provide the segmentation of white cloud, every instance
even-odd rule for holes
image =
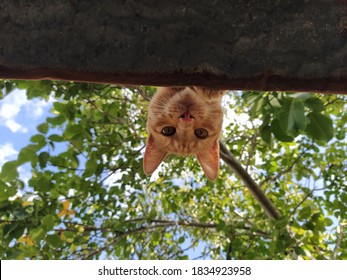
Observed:
[[[13,159],[18,153],[13,147],[12,143],[7,143],[3,144],[0,144],[0,167],[6,162]]]
[[[14,119],[10,119],[5,121],[5,126],[7,126],[13,133],[20,132],[26,133],[29,130],[25,127],[24,127],[16,122]]]
[[[35,118],[38,118],[42,116],[46,109],[46,107],[50,106],[54,100],[54,98],[50,97],[48,101],[42,99],[38,99],[30,100],[26,105],[26,109],[29,115],[31,115]]]
[[[4,103],[0,108],[0,117],[4,119],[9,119],[13,118],[19,113],[20,109],[20,107],[18,105],[14,104],[8,104]]]
[[[42,107],[36,107],[38,108],[34,108],[33,113],[33,115],[36,117],[40,117],[43,113],[43,111]]]
[[[42,116],[47,109],[45,109],[53,103],[53,97],[46,101],[42,99],[38,99],[28,100],[27,98],[26,91],[22,90],[16,90],[10,94],[0,101],[0,125],[4,126],[8,128],[14,133],[24,133],[28,132],[28,128],[26,126],[31,124],[30,120],[34,120]],[[20,114],[24,114],[22,115],[25,116],[25,121],[21,123],[17,120]]]

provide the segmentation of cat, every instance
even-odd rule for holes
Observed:
[[[148,133],[147,143],[145,151],[143,168],[146,175],[152,174],[168,154],[175,154],[181,156],[188,156],[192,155],[196,157],[208,179],[213,181],[217,178],[219,167],[219,140],[221,133],[223,118],[223,112],[221,104],[221,99],[225,92],[220,90],[214,90],[198,87],[184,87],[178,88],[164,87],[160,87],[149,103],[147,125],[146,129]]]

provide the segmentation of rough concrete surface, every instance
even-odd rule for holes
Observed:
[[[73,0],[0,0],[0,79],[57,79],[125,84],[168,85],[197,85],[217,88],[236,89],[310,91],[347,93],[347,1],[339,0],[210,0],[192,1],[146,0],[142,1],[128,0],[91,0],[87,1]]]

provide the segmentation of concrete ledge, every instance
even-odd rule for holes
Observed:
[[[87,1],[69,0],[0,0],[0,79],[57,79],[120,84],[169,85],[197,85],[216,88],[235,89],[303,91],[347,93],[347,0],[276,0],[270,1],[252,0],[246,1],[240,0],[162,1],[146,0],[142,1],[128,0],[93,0]]]

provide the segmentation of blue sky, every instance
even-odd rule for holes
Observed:
[[[5,162],[16,159],[19,152],[23,147],[29,144],[29,140],[31,136],[37,133],[36,127],[45,120],[52,106],[53,98],[48,101],[38,98],[31,100],[27,100],[26,91],[22,90],[15,90],[0,101],[0,168]],[[28,170],[21,169],[20,172],[22,180]]]

